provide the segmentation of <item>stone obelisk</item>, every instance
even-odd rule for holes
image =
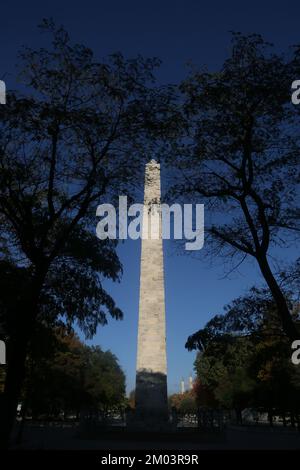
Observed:
[[[164,279],[163,250],[160,202],[161,195],[160,166],[154,159],[145,165],[144,203],[141,258],[138,339],[135,404],[136,403],[135,417],[147,428],[162,429],[168,420],[167,377],[166,343],[165,306]]]

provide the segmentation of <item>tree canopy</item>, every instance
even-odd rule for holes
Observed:
[[[11,429],[25,371],[25,363],[33,332],[42,321],[54,325],[58,320],[71,327],[76,321],[87,335],[94,335],[97,326],[107,322],[107,315],[121,319],[123,314],[103,287],[103,277],[118,281],[122,273],[122,267],[117,255],[115,240],[97,240],[95,232],[97,204],[111,202],[122,194],[132,195],[141,180],[140,175],[146,159],[157,152],[168,122],[168,104],[173,93],[171,87],[159,87],[155,85],[154,71],[160,64],[159,59],[138,57],[126,60],[121,53],[116,53],[101,61],[94,57],[92,50],[83,45],[73,43],[64,28],[56,26],[52,21],[47,20],[42,23],[42,30],[50,34],[52,41],[47,47],[35,49],[24,48],[20,55],[19,67],[24,93],[8,91],[6,105],[0,107],[0,220],[2,231],[0,240],[1,278],[0,291],[4,293],[4,300],[1,304],[1,322],[8,330],[8,360],[0,432],[2,442],[6,442]],[[10,286],[18,286],[15,296]]]
[[[285,296],[280,286],[271,257],[278,255],[278,248],[293,246],[299,234],[299,208],[297,195],[299,191],[299,118],[297,108],[291,104],[291,84],[299,67],[299,57],[296,50],[292,59],[275,53],[260,35],[245,35],[233,34],[230,54],[218,71],[192,70],[188,78],[181,83],[181,106],[180,137],[176,140],[169,162],[175,169],[177,179],[169,195],[173,197],[188,197],[194,201],[198,196],[205,205],[205,249],[211,246],[213,258],[224,256],[232,272],[247,256],[255,260],[275,302],[285,333],[292,339],[299,338],[299,332],[291,317]]]
[[[104,412],[115,407],[124,407],[125,401],[125,376],[119,365],[116,357],[109,351],[102,351],[99,346],[87,346],[81,342],[76,334],[72,331],[68,333],[63,327],[48,331],[53,341],[52,348],[48,341],[48,347],[43,352],[38,339],[33,352],[28,356],[26,380],[23,389],[23,404],[27,408],[26,412],[31,413],[33,417],[42,417],[57,418],[63,414],[67,416],[74,415],[78,418],[79,414],[84,408],[94,412]]]

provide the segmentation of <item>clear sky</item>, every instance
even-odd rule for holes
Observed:
[[[15,87],[14,76],[14,65],[17,61],[17,52],[21,45],[39,46],[42,40],[36,26],[44,18],[52,17],[59,24],[63,24],[76,42],[81,42],[91,47],[99,58],[119,50],[126,56],[144,55],[161,57],[163,64],[157,75],[160,83],[176,83],[186,76],[188,62],[214,69],[218,68],[228,53],[231,30],[247,33],[253,32],[260,33],[280,50],[284,50],[290,45],[300,43],[299,21],[300,15],[300,1],[271,2],[265,0],[246,2],[229,0],[225,1],[177,0],[87,0],[83,2],[56,0],[45,2],[38,0],[10,0],[0,5],[0,79],[4,77],[8,88]],[[224,279],[224,272],[220,264],[209,268],[205,262],[207,255],[204,247],[197,261],[189,256],[179,256],[171,242],[165,242],[165,264],[169,392],[178,391],[181,377],[187,378],[193,367],[195,353],[190,353],[183,349],[187,336],[203,326],[210,317],[221,312],[224,305],[242,293],[255,282],[259,282],[260,277],[254,265],[249,263],[240,268],[240,273]],[[123,322],[110,321],[106,327],[100,329],[92,342],[112,351],[117,355],[126,374],[128,391],[134,387],[138,307],[138,291],[140,243],[131,241],[120,246],[119,253],[124,266],[124,274],[121,284],[107,286],[124,312]]]

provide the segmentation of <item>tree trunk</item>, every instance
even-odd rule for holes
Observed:
[[[300,338],[300,333],[297,328],[292,318],[285,298],[272,272],[267,259],[266,255],[257,255],[257,260],[260,267],[261,272],[271,292],[277,307],[278,313],[280,317],[283,329],[286,334],[292,341]]]
[[[25,375],[25,366],[28,349],[34,328],[38,310],[38,303],[42,286],[44,281],[44,275],[40,272],[33,277],[31,288],[25,293],[26,297],[19,307],[18,324],[17,323],[14,336],[10,338],[8,345],[7,371],[6,374],[5,386],[0,409],[0,448],[8,448],[15,420],[18,402],[20,399],[22,385]]]
[[[20,395],[21,388],[25,373],[25,363],[29,339],[25,331],[22,336],[18,334],[10,343],[9,347],[10,349],[4,393],[2,398],[1,407],[0,436],[0,448],[8,448],[10,437],[12,432],[18,403]]]

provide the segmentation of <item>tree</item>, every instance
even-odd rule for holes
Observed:
[[[100,410],[105,414],[108,409],[112,409],[114,407],[124,405],[125,401],[125,376],[118,363],[116,356],[109,351],[104,352],[98,347],[90,347],[88,351],[87,359],[88,367],[85,374],[85,386],[91,401],[90,405],[96,409]]]
[[[254,391],[253,402],[268,412],[269,419],[271,426],[273,423],[273,417],[274,411],[278,414],[282,415],[284,423],[286,425],[286,414],[290,413],[292,425],[295,424],[296,419],[299,424],[299,383],[297,383],[298,372],[297,367],[291,363],[290,354],[290,346],[284,338],[274,336],[266,338],[255,345],[253,358],[249,366],[249,374],[256,379],[256,386]]]
[[[135,407],[135,389],[134,389],[129,393],[128,402],[128,406],[132,409],[136,408]]]
[[[176,409],[179,413],[186,414],[191,414],[195,413],[197,408],[196,405],[195,394],[193,390],[189,390],[191,391],[187,391],[182,394],[174,394],[169,397],[169,400],[170,406],[176,408]]]
[[[33,418],[35,419],[41,416],[49,418],[58,417],[62,412],[65,414],[72,412],[78,416],[80,411],[81,403],[84,399],[85,395],[81,378],[81,372],[84,368],[84,355],[85,347],[78,337],[73,331],[69,332],[63,327],[53,329],[48,327],[44,329],[43,334],[31,342],[31,348],[26,360],[26,377],[22,389],[22,406],[24,415],[30,410]],[[41,344],[41,340],[45,345],[44,349]]]
[[[213,408],[217,407],[217,404],[216,399],[212,391],[208,386],[203,384],[200,380],[201,379],[197,378],[194,384],[194,390],[196,402],[198,406],[198,407],[205,408]]]
[[[37,344],[40,354],[31,353],[27,361],[28,372],[23,391],[24,400],[27,408],[31,410],[33,418],[42,415],[49,417],[56,417],[62,413],[66,414],[74,414],[78,417],[81,409],[86,408],[94,412],[100,411],[104,412],[117,406],[123,406],[125,398],[125,377],[116,357],[109,351],[103,351],[98,347],[89,347],[82,343],[73,331],[67,332],[65,328],[57,328],[47,333],[54,335],[54,343],[52,348],[48,347],[42,356],[40,345]]]
[[[198,380],[203,388],[214,395],[215,403],[211,399],[211,406],[235,409],[238,421],[241,422],[241,413],[244,408],[251,407],[268,411],[271,419],[274,410],[285,416],[285,412],[290,412],[293,417],[297,416],[299,412],[298,396],[299,390],[297,367],[293,366],[290,359],[291,351],[288,339],[284,333],[276,311],[276,305],[266,289],[253,288],[249,293],[236,299],[229,305],[225,307],[225,314],[213,317],[202,330],[189,337],[187,344],[188,349],[199,348],[195,364]],[[293,309],[293,315],[295,322],[299,321],[299,308]]]
[[[244,338],[234,338],[230,341],[228,336],[223,338],[222,342],[212,341],[203,354],[199,354],[196,359],[195,366],[198,378],[203,387],[207,387],[207,391],[213,392],[214,400],[210,400],[211,405],[228,409],[233,409],[236,411],[237,419],[241,421],[241,412],[248,404],[255,385],[254,381],[247,372],[253,346],[251,342]]]
[[[130,183],[135,184],[145,155],[154,149],[164,127],[164,118],[169,92],[153,87],[153,70],[160,63],[155,59],[136,58],[128,61],[120,54],[113,54],[103,63],[95,61],[91,50],[81,45],[73,45],[64,29],[58,28],[50,21],[45,21],[43,27],[53,35],[52,47],[37,50],[25,49],[22,54],[22,77],[27,90],[27,96],[8,93],[6,106],[1,106],[0,169],[0,220],[3,233],[0,239],[2,258],[9,262],[16,276],[20,274],[23,280],[12,302],[4,306],[4,313],[12,317],[6,321],[13,325],[8,346],[8,363],[0,426],[1,441],[7,443],[12,426],[25,369],[25,361],[29,344],[39,316],[54,321],[59,315],[71,325],[75,320],[92,335],[97,325],[106,323],[106,312],[115,318],[121,318],[121,312],[102,287],[101,280],[105,276],[117,282],[120,277],[122,269],[115,251],[115,240],[96,241],[94,220],[97,203],[106,202],[129,190]]]
[[[172,194],[180,195],[201,196],[206,205],[206,245],[212,247],[214,256],[222,254],[233,263],[232,269],[236,268],[247,256],[255,260],[272,295],[285,332],[290,339],[298,339],[300,333],[292,319],[287,300],[269,259],[276,248],[290,245],[299,233],[299,208],[297,204],[297,194],[299,187],[299,173],[298,160],[299,156],[297,112],[291,104],[290,88],[296,68],[297,56],[290,62],[273,52],[269,53],[269,45],[258,35],[248,35],[234,34],[231,55],[218,72],[195,71],[181,84],[182,100],[182,115],[185,122],[181,144],[173,149],[171,164],[177,168],[180,181],[174,185]]]

